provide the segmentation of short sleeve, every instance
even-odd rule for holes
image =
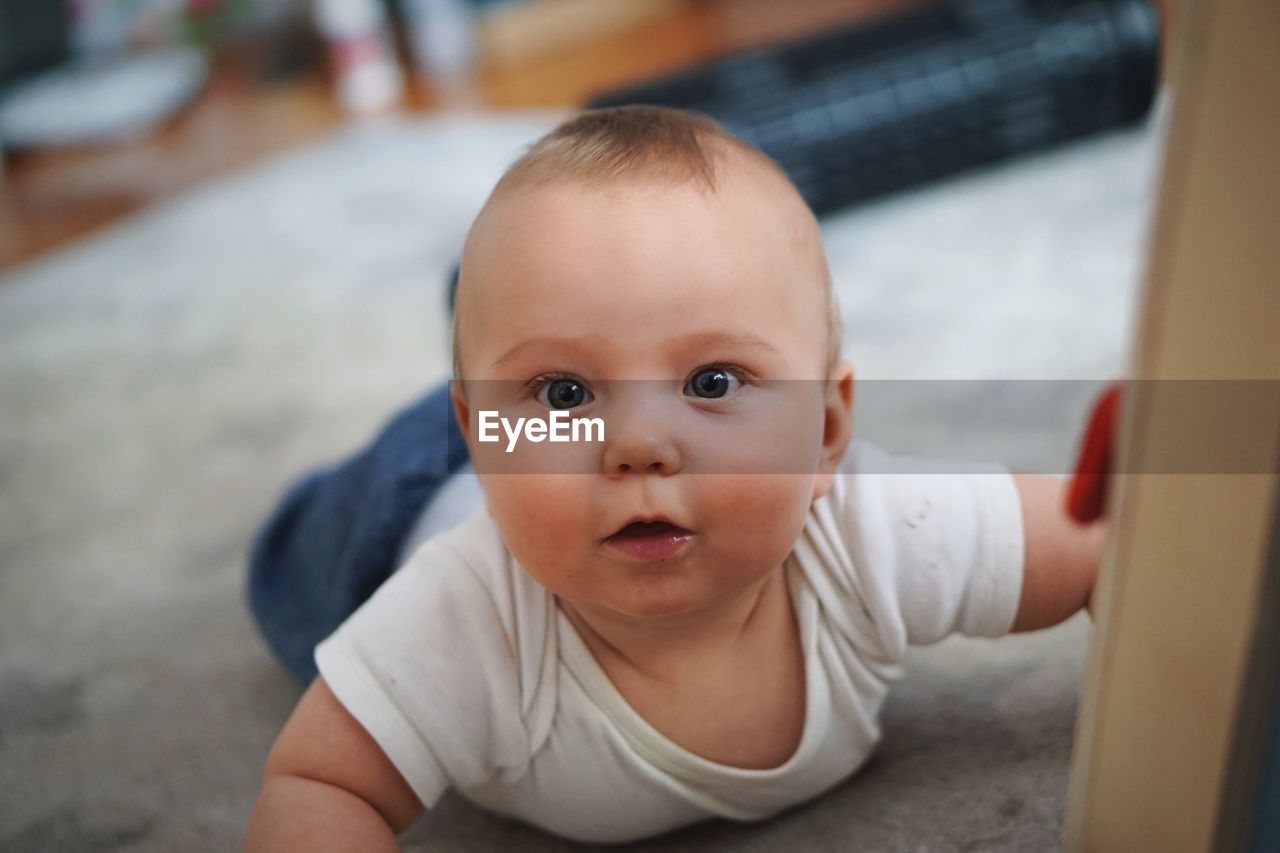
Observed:
[[[1009,632],[1015,617],[1022,587],[1024,546],[1021,503],[1011,474],[999,466],[948,471],[946,464],[891,456],[875,446],[856,444],[832,491],[834,511],[842,525],[863,602],[881,637],[895,657],[906,646],[934,643],[953,633],[992,638]]]
[[[431,808],[448,787],[466,788],[485,783],[501,771],[521,771],[529,756],[521,713],[514,651],[491,591],[446,539],[429,541],[315,651],[318,669],[342,705],[364,726],[427,808]]]

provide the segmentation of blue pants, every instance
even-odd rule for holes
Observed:
[[[253,540],[249,557],[247,592],[250,609],[267,642],[289,670],[307,683],[317,675],[313,650],[394,572],[400,548],[421,512],[446,479],[466,463],[468,454],[451,407],[447,383],[395,416],[366,448],[335,466],[311,472],[292,486]]]

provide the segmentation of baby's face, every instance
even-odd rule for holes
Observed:
[[[687,615],[725,600],[779,566],[793,546],[812,499],[823,493],[848,439],[849,366],[828,367],[825,270],[811,219],[780,191],[738,179],[707,195],[691,186],[598,190],[563,184],[523,190],[488,207],[468,241],[459,296],[460,361],[464,382],[455,384],[455,404],[492,513],[513,556],[532,577],[579,609],[640,618]],[[478,411],[545,419],[557,408],[604,422],[604,441],[557,444],[519,441],[510,454],[505,433],[497,443],[478,443]]]

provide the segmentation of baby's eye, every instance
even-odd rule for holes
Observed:
[[[699,370],[692,375],[686,384],[684,391],[688,395],[705,399],[716,399],[728,396],[738,389],[741,385],[741,380],[728,369],[721,367],[713,367]]]
[[[576,380],[568,378],[553,378],[543,384],[537,393],[536,399],[545,406],[551,409],[567,410],[577,408],[591,401],[593,397],[583,384]]]

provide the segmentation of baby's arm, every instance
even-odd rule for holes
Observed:
[[[1067,483],[1049,477],[1015,474],[1014,478],[1022,506],[1025,548],[1023,585],[1017,613],[1013,626],[1013,631],[1031,631],[1055,625],[1089,605],[1103,550],[1106,532],[1105,522],[1082,526],[1067,516],[1064,499]]]
[[[408,784],[365,729],[344,708],[321,677],[316,679],[301,699],[270,752],[266,764],[262,789],[249,824],[246,851],[398,850],[396,835],[416,819],[424,809]]]

